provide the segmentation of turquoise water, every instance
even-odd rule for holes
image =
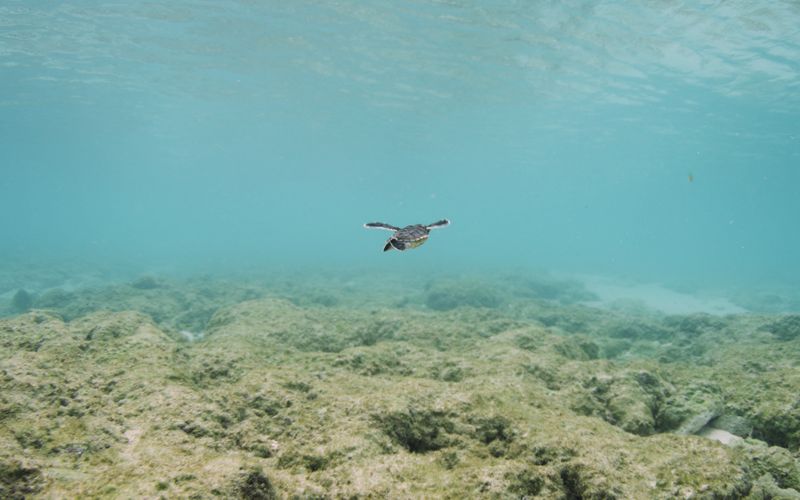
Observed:
[[[0,253],[7,268],[75,259],[108,269],[213,271],[239,268],[392,269],[407,273],[434,268],[447,272],[523,268],[608,276],[697,288],[796,287],[800,281],[799,195],[800,175],[800,8],[796,2],[653,2],[638,6],[628,2],[300,1],[41,2],[4,0],[0,5]],[[398,225],[430,222],[447,217],[453,225],[433,234],[427,245],[411,252],[380,252],[387,233],[362,229],[363,222],[379,220]]]

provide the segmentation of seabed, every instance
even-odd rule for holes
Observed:
[[[628,299],[605,305],[582,282],[520,274],[497,277],[433,277],[420,283],[397,276],[330,275],[311,279],[291,274],[245,279],[143,277],[115,284],[0,289],[0,444],[0,498],[554,498],[577,499],[715,498],[800,498],[800,315],[739,312],[729,314],[665,313]]]

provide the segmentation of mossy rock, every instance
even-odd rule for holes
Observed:
[[[624,498],[624,494],[612,486],[608,484],[609,481],[605,479],[603,474],[583,464],[577,463],[569,463],[561,468],[558,473],[563,489],[564,498],[571,500],[589,499],[606,500],[615,500],[619,498]]]
[[[36,307],[42,309],[59,309],[67,307],[75,298],[75,295],[69,292],[56,288],[47,291],[41,294],[36,300]]]
[[[517,471],[507,473],[506,478],[508,482],[508,492],[518,497],[526,498],[540,494],[545,484],[545,478],[533,468],[527,467]]]
[[[461,307],[497,308],[500,304],[501,300],[493,290],[484,285],[471,283],[462,283],[460,284],[445,284],[433,286],[428,292],[425,301],[426,306],[431,309],[437,311],[446,311]]]
[[[40,311],[0,320],[0,463],[5,467],[24,455],[27,459],[1,481],[0,497],[243,498],[472,498],[742,498],[750,486],[764,498],[788,498],[796,483],[797,449],[763,448],[753,455],[699,436],[679,436],[670,432],[695,419],[702,425],[721,410],[744,420],[725,423],[790,447],[797,442],[798,390],[796,344],[752,332],[768,320],[754,316],[727,318],[721,336],[702,318],[685,327],[666,326],[659,317],[598,311],[522,299],[498,309],[465,306],[448,313],[419,311],[416,302],[403,312],[384,307],[396,294],[418,297],[414,286],[388,284],[384,305],[349,307],[298,307],[285,300],[265,299],[227,306],[225,295],[204,282],[181,291],[172,286],[143,291],[124,285],[69,298],[71,312],[82,301],[157,312],[167,326],[208,315],[209,307],[219,307],[208,333],[201,341],[178,343],[143,314],[96,312],[67,323]],[[604,326],[630,318],[671,332],[671,343],[685,353],[708,346],[704,360],[692,355],[665,366],[656,359],[667,347],[641,331],[629,339],[598,335]],[[612,361],[596,359],[612,341],[625,343],[628,352]],[[543,328],[536,318],[551,316],[558,325],[576,325],[580,333],[565,335],[562,328]],[[340,353],[321,352],[319,345],[298,349],[309,340],[331,340]]]
[[[731,414],[723,414],[710,421],[708,425],[713,428],[723,430],[740,437],[745,438],[750,436],[753,431],[753,425],[748,418]]]
[[[697,433],[711,421],[723,413],[723,407],[721,389],[710,383],[692,383],[669,395],[659,409],[657,416],[657,428],[661,431],[672,431],[677,434],[686,435]]]
[[[747,498],[753,500],[771,500],[775,499],[786,500],[800,500],[800,492],[792,488],[781,488],[770,474],[764,474],[755,481]]]
[[[394,412],[383,415],[373,415],[373,418],[386,435],[396,443],[412,453],[423,453],[440,449],[448,446],[453,442],[449,434],[454,432],[455,425],[447,413],[442,411],[423,409],[409,408],[404,411]]]
[[[784,341],[788,341],[800,337],[800,315],[796,314],[784,316],[777,320],[761,327],[761,330],[767,331],[773,334],[777,338]]]
[[[555,352],[564,357],[571,360],[585,361],[598,359],[600,352],[600,348],[597,344],[585,337],[568,337],[562,339],[553,345]]]
[[[293,451],[284,452],[278,459],[276,464],[281,468],[286,468],[298,466],[309,472],[315,472],[324,470],[338,465],[345,456],[345,452],[339,450],[335,450],[327,453],[309,452],[304,453]]]
[[[800,491],[800,460],[792,455],[787,449],[775,446],[767,447],[765,444],[745,445],[745,451],[747,455],[750,466],[754,475],[758,477],[764,474],[770,474],[779,488],[789,488]]]
[[[635,340],[651,340],[666,341],[674,337],[674,330],[670,328],[660,325],[652,321],[648,321],[636,318],[624,318],[611,320],[599,328],[598,334],[602,336],[618,339]]]
[[[657,376],[652,373],[642,370],[615,376],[601,375],[592,377],[585,381],[583,386],[586,391],[572,405],[573,410],[581,414],[600,417],[609,423],[633,434],[645,436],[655,433],[658,429],[657,417],[663,404],[666,394],[664,382]]]
[[[610,339],[602,343],[601,352],[601,357],[608,359],[612,359],[620,357],[631,350],[634,344],[630,340],[624,339]]]
[[[572,280],[560,280],[539,278],[527,280],[523,288],[523,295],[529,297],[550,301],[555,301],[564,304],[572,304],[585,301],[597,300],[597,295],[589,291],[582,283]]]
[[[575,333],[586,332],[589,328],[589,323],[587,319],[576,315],[571,311],[563,310],[559,309],[554,311],[544,312],[535,316],[535,319],[543,325],[549,327],[554,327],[569,333]]]
[[[511,426],[511,422],[506,418],[502,416],[493,416],[489,417],[473,417],[468,420],[471,424],[475,426],[475,437],[485,445],[497,440],[505,442],[512,441],[515,434]]]
[[[19,289],[13,296],[11,304],[14,311],[19,313],[26,312],[32,308],[34,301],[34,297],[30,293],[23,289]]]
[[[800,449],[800,399],[792,405],[783,406],[769,405],[757,409],[751,417],[754,426],[753,436],[771,444],[794,450]]]
[[[235,498],[239,498],[245,500],[276,500],[280,498],[271,481],[258,467],[248,471],[243,471],[234,479],[230,489]]]
[[[0,461],[0,498],[11,500],[22,500],[38,492],[42,489],[43,483],[41,471],[36,467],[16,461]]]
[[[668,327],[680,333],[692,335],[694,336],[723,329],[729,323],[723,318],[704,313],[698,313],[687,315],[674,315],[666,317],[663,322]]]
[[[133,312],[113,313],[99,312],[74,323],[80,328],[85,331],[85,340],[95,342],[100,342],[132,336],[141,326],[147,324],[152,325],[150,318],[145,315]]]
[[[549,339],[543,330],[526,329],[515,335],[514,340],[515,344],[521,349],[531,351],[535,351],[545,346]]]
[[[162,286],[160,282],[153,276],[146,275],[138,278],[131,282],[131,287],[141,290],[150,290],[158,288]]]
[[[372,321],[365,325],[362,325],[356,328],[354,334],[356,345],[370,346],[382,341],[390,340],[394,338],[400,327],[399,322],[390,320],[381,319]]]
[[[446,363],[434,365],[430,370],[430,374],[431,378],[447,382],[459,382],[463,380],[468,373],[468,370],[452,362],[444,362]]]

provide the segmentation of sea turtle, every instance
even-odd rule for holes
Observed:
[[[402,251],[422,245],[428,238],[431,229],[444,227],[450,224],[450,220],[443,219],[431,224],[425,225],[417,224],[411,225],[401,228],[388,224],[380,222],[372,222],[364,224],[364,227],[369,228],[385,229],[393,232],[392,236],[387,240],[383,250],[387,251],[393,248]]]

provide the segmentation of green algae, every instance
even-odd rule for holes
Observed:
[[[249,471],[243,471],[235,480],[231,491],[239,498],[251,500],[271,500],[279,498],[271,482],[264,474],[262,470],[256,468]]]
[[[394,442],[413,453],[423,453],[440,449],[448,446],[453,441],[448,435],[453,433],[455,425],[445,412],[428,409],[420,409],[411,407],[406,410],[387,414],[376,414],[372,416],[378,425]]]
[[[159,279],[157,287],[112,286],[105,311],[74,312],[75,297],[103,297],[102,291],[52,294],[50,312],[36,311],[0,321],[0,485],[4,496],[236,497],[241,498],[373,497],[726,498],[792,495],[798,488],[798,344],[761,328],[778,320],[768,317],[649,316],[593,310],[544,288],[523,294],[494,283],[491,291],[509,307],[462,304],[442,311],[425,306],[426,291],[397,309],[391,301],[354,308],[347,294],[333,304],[282,298],[268,290],[222,283],[218,291],[210,281],[185,285]],[[176,317],[191,311],[204,316],[204,334],[190,342],[175,334]],[[749,438],[743,447],[730,447],[692,434],[706,427],[730,429]],[[192,307],[191,297],[208,299]],[[621,324],[633,332],[620,335]]]
[[[12,500],[23,499],[40,491],[42,487],[41,472],[39,468],[12,460],[0,462],[0,498]]]
[[[800,315],[786,315],[762,327],[762,329],[775,335],[777,339],[788,341],[800,337]]]
[[[431,286],[425,298],[425,303],[428,308],[437,311],[448,311],[460,307],[477,307],[494,308],[499,306],[501,302],[500,297],[493,291],[482,284],[470,281],[461,281],[459,282],[437,283]]]

